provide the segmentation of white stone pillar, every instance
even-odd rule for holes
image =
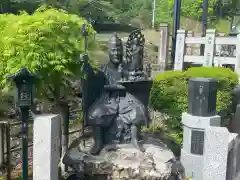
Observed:
[[[58,166],[60,159],[60,129],[61,119],[59,115],[39,115],[41,116],[37,116],[34,120],[33,129],[33,180],[57,180],[59,179],[58,174]]]
[[[184,30],[178,30],[177,33],[177,37],[176,48],[175,55],[174,70],[183,70],[184,59],[185,47],[185,43],[186,31]]]
[[[185,176],[188,177],[192,177],[192,179],[197,180],[202,180],[203,164],[203,157],[205,134],[205,130],[207,127],[214,126],[220,126],[221,122],[221,120],[220,116],[216,115],[217,116],[207,117],[193,116],[187,113],[183,113],[182,115],[183,131],[183,147],[181,150],[181,162],[185,170]]]
[[[206,32],[205,46],[204,55],[204,61],[203,66],[207,66],[212,67],[214,63],[213,61],[215,53],[215,36],[216,30],[214,29],[208,29]]]
[[[169,48],[168,50],[169,46],[169,24],[167,23],[160,23],[160,29],[159,27],[160,33],[160,37],[159,50],[158,63],[157,63],[160,67],[160,71],[165,71],[168,64],[168,54]]]

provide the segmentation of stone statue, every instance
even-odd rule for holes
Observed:
[[[234,89],[233,88],[232,97],[233,95],[232,100],[232,112],[235,113],[236,113],[237,104],[238,106],[240,103],[240,85],[236,85]]]
[[[130,58],[134,59],[134,63],[123,63],[123,53],[122,42],[115,33],[109,41],[109,62],[102,66],[100,70],[94,70],[89,66],[88,61],[85,61],[83,66],[87,76],[81,82],[81,94],[85,125],[85,133],[71,144],[68,150],[63,156],[61,163],[67,165],[73,170],[80,180],[84,175],[88,175],[92,180],[99,176],[108,179],[147,179],[172,179],[172,164],[173,154],[161,140],[157,137],[148,136],[147,133],[141,132],[141,146],[139,142],[140,127],[149,123],[150,118],[147,110],[149,95],[152,84],[152,79],[145,76],[143,79],[141,60],[142,54],[130,54]],[[78,89],[79,83],[71,83],[74,89]],[[131,72],[136,72],[132,76]],[[91,142],[94,138],[94,143]],[[137,74],[138,71],[142,73]]]
[[[240,116],[240,85],[236,85],[232,92],[232,117],[229,122],[228,128],[230,132],[234,133],[238,133],[240,132],[239,128],[240,130],[240,124],[239,120]]]
[[[115,33],[110,39],[108,44],[109,48],[108,52],[109,54],[109,62],[101,67],[101,75],[104,79],[103,86],[95,87],[91,89],[82,87],[88,91],[96,91],[97,89],[101,89],[100,94],[93,103],[89,106],[87,110],[86,121],[86,125],[93,127],[94,135],[94,139],[95,143],[90,153],[93,155],[97,155],[102,149],[106,144],[106,149],[116,149],[118,144],[131,142],[134,147],[144,152],[144,149],[138,144],[138,131],[140,130],[140,126],[144,124],[149,120],[148,111],[144,104],[140,100],[130,93],[128,92],[126,87],[120,83],[123,77],[127,77],[129,73],[126,69],[122,67],[123,51],[122,42],[120,38]],[[96,79],[90,82],[92,83],[96,83]],[[93,96],[93,92],[91,96]]]
[[[126,44],[126,59],[128,66],[129,72],[130,77],[129,78],[133,80],[139,79],[143,79],[141,78],[144,77],[143,66],[143,60],[144,46],[145,40],[144,36],[141,32],[140,30],[135,30],[130,34]]]

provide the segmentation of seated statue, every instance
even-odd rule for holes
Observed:
[[[132,143],[132,145],[142,151],[145,151],[139,144],[138,136],[140,128],[140,126],[147,123],[149,119],[148,111],[145,105],[137,98],[132,94],[128,92],[125,86],[120,83],[123,77],[127,77],[129,73],[126,69],[122,67],[123,59],[123,49],[121,40],[115,33],[110,39],[108,44],[109,62],[101,67],[101,70],[98,76],[104,78],[102,85],[95,86],[100,81],[95,78],[87,78],[85,86],[83,84],[83,89],[85,93],[83,91],[83,106],[86,112],[85,125],[93,127],[94,140],[95,142],[93,147],[90,152],[93,156],[99,154],[104,147],[108,150],[116,149],[118,144],[125,143]]]

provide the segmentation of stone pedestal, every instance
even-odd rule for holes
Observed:
[[[229,133],[226,127],[208,127],[205,132],[205,142],[204,155],[203,176],[202,180],[226,180],[227,164],[228,155],[229,139]]]
[[[59,115],[41,115],[39,116],[38,116],[34,119],[33,132],[33,180],[55,180],[59,179],[58,176],[58,166],[60,158],[60,127],[61,119]]]
[[[101,153],[97,156],[92,156],[86,153],[81,152],[79,143],[75,143],[75,148],[71,145],[69,150],[64,157],[62,161],[70,167],[79,175],[83,174],[90,176],[90,179],[98,180],[96,177],[106,177],[103,179],[118,180],[124,180],[128,179],[133,180],[138,180],[142,179],[147,180],[172,180],[173,176],[173,169],[181,169],[176,167],[177,163],[171,150],[169,150],[165,144],[155,137],[147,137],[147,140],[144,140],[143,145],[146,151],[144,153],[135,148],[130,144],[123,144],[119,145],[119,149],[115,151],[107,151],[103,149]]]
[[[195,180],[202,180],[203,160],[204,141],[205,135],[205,129],[210,126],[220,126],[221,122],[221,120],[220,116],[216,115],[215,116],[207,117],[194,116],[187,113],[183,113],[182,115],[183,131],[183,147],[181,150],[181,162],[184,168],[186,177],[191,177]]]

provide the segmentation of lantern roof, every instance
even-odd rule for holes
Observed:
[[[21,70],[16,73],[9,76],[10,79],[13,79],[19,77],[24,77],[35,76],[26,68],[22,68]]]
[[[26,68],[22,68],[21,70],[16,73],[9,76],[8,75],[8,79],[14,79],[16,81],[23,79],[27,79],[30,78],[30,79],[34,78],[35,75],[32,73]]]

